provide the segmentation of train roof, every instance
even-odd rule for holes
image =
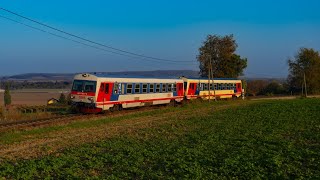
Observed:
[[[159,77],[147,76],[130,75],[122,74],[123,75],[118,75],[102,74],[92,74],[98,77],[108,78],[133,78],[150,79],[178,79],[183,78],[195,80],[206,80],[209,78],[197,77],[186,77],[184,76],[180,77],[164,76]],[[234,78],[212,78],[215,80],[238,80],[240,79]]]
[[[75,75],[75,78],[78,79],[95,79],[101,78],[120,79],[139,79],[152,80],[150,79],[157,80],[185,80],[183,81],[190,80],[195,81],[204,80],[208,80],[208,78],[194,77],[186,77],[184,76],[175,78],[170,76],[166,77],[162,76],[163,77],[144,76],[132,75],[120,74],[122,75],[106,74],[95,74],[81,73],[83,74],[79,74]],[[221,81],[226,80],[233,81],[237,81],[240,79],[234,78],[213,78],[213,80]]]
[[[122,75],[118,75],[102,74],[90,74],[100,78],[132,78],[147,79],[180,79],[178,78],[172,77],[168,76],[168,77],[163,76],[159,77],[147,76],[131,75],[121,74]]]
[[[84,74],[79,74],[75,75],[74,79],[77,80],[86,80],[97,81],[102,80],[102,81],[106,80],[110,81],[127,82],[139,82],[144,83],[153,82],[168,83],[179,82],[183,82],[183,80],[178,78],[161,78],[155,77],[157,78],[151,77],[132,76],[124,75],[116,75],[96,74],[92,74],[82,73]]]
[[[181,77],[184,78],[191,80],[208,80],[208,78],[200,77]],[[241,79],[233,78],[213,78],[213,80],[239,80]]]

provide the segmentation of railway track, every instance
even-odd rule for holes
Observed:
[[[23,120],[11,122],[0,123],[0,132],[1,132],[13,129],[22,129],[26,127],[32,127],[39,126],[47,124],[64,120],[69,118],[76,117],[78,116],[76,115],[65,115],[63,116],[54,117],[50,118],[46,118],[30,120]]]
[[[48,118],[37,119],[31,120],[19,120],[12,122],[8,122],[0,123],[0,132],[3,132],[13,130],[21,130],[26,129],[43,126],[47,126],[59,123],[68,123],[79,120],[83,119],[98,118],[106,117],[119,116],[125,115],[131,113],[146,111],[158,108],[160,107],[142,107],[144,108],[131,109],[127,109],[123,111],[107,112],[106,112],[102,114],[86,114],[88,115],[80,114],[72,114],[59,116]]]
[[[20,130],[35,127],[54,124],[55,123],[62,123],[60,122],[67,123],[82,119],[94,118],[103,117],[108,117],[112,116],[125,115],[129,113],[132,113],[140,111],[145,111],[160,108],[156,106],[151,106],[149,107],[142,107],[135,109],[127,109],[123,111],[111,112],[107,112],[103,114],[91,114],[87,115],[79,114],[73,114],[60,116],[56,117],[39,119],[30,120],[26,120],[16,121],[12,122],[0,123],[0,132],[2,132],[12,130]],[[254,98],[250,98],[250,100],[263,100],[267,99],[271,100],[276,99],[291,99],[298,98],[295,96],[288,96],[284,97],[276,97]],[[320,96],[316,96],[318,97],[313,97],[315,98],[319,98]]]

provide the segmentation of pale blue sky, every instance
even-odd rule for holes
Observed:
[[[160,70],[181,69],[198,70],[198,64],[196,60],[198,49],[208,34],[226,35],[233,34],[239,47],[236,53],[248,58],[248,67],[244,73],[248,76],[284,77],[288,74],[286,62],[289,57],[293,57],[300,47],[313,48],[320,51],[320,1],[314,0],[305,1],[299,0],[286,0],[240,1],[236,0],[222,1],[207,0],[199,1],[172,1],[167,0],[151,1],[144,0],[136,1],[102,1],[93,0],[89,1],[71,0],[39,1],[0,0],[0,7],[16,12],[20,14],[66,31],[109,46],[149,56],[180,61],[194,61],[193,65],[181,63],[175,64],[163,62],[159,63],[147,61],[141,58],[132,58],[112,54],[68,41],[35,30],[7,20],[0,17],[0,75],[11,75],[32,72],[63,72],[116,71],[139,70]],[[46,30],[45,28],[0,10],[0,15]]]

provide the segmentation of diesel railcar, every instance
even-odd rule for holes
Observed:
[[[189,100],[192,99],[209,99],[209,98],[213,99],[238,98],[244,95],[244,89],[242,89],[242,84],[241,80],[232,78],[215,78],[210,80],[202,78],[188,78],[182,77],[183,81],[184,81],[185,95],[185,99]]]
[[[112,111],[117,110],[121,110],[127,108],[142,106],[174,103],[182,101],[184,97],[183,80],[181,79],[172,79],[150,78],[143,78],[123,76],[125,77],[117,76],[100,75],[92,74],[77,74],[74,78],[71,94],[71,98],[73,105],[79,108],[81,112],[90,113],[96,113],[108,110]]]

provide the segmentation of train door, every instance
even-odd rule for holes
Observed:
[[[101,83],[98,96],[97,98],[97,102],[103,102],[110,101],[111,96],[112,92],[112,90],[113,86],[112,88],[113,83],[103,83],[105,82]]]
[[[191,83],[189,84],[188,95],[195,95],[197,86],[197,83]]]
[[[241,83],[237,83],[236,86],[236,92],[242,92],[242,90]]]
[[[177,86],[177,96],[183,96],[183,83],[178,83],[176,84]]]

